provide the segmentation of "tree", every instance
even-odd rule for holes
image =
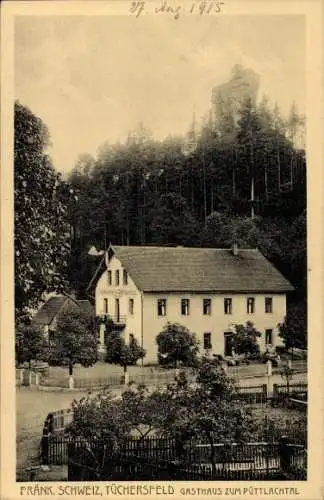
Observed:
[[[112,330],[107,334],[106,347],[107,351],[106,354],[106,360],[108,363],[117,364],[123,367],[125,376],[126,378],[127,367],[131,365],[135,365],[139,359],[143,359],[146,355],[146,351],[139,345],[136,339],[132,336],[130,340],[129,344],[126,343],[124,337],[118,332]]]
[[[160,364],[166,364],[173,363],[176,369],[179,363],[187,366],[191,366],[196,362],[198,350],[198,342],[195,335],[189,331],[186,327],[176,323],[170,323],[168,322],[162,331],[157,335],[156,340],[158,347],[158,360]]]
[[[70,382],[73,386],[73,368],[76,363],[86,367],[91,366],[97,361],[97,337],[96,324],[91,316],[79,308],[75,307],[70,307],[60,314],[57,320],[57,325],[53,341],[50,347],[50,362],[62,365],[67,365],[69,369]]]
[[[14,128],[14,178],[15,232],[14,236],[15,252],[15,304],[17,318],[25,309],[37,306],[44,292],[51,291],[57,291],[66,286],[65,277],[69,253],[69,227],[67,223],[67,213],[65,200],[69,195],[68,189],[54,169],[46,150],[49,144],[49,133],[45,124],[26,107],[16,101],[15,105]]]
[[[282,338],[286,348],[291,349],[292,353],[294,348],[307,349],[307,313],[306,308],[304,304],[297,304],[297,305],[290,307],[286,316],[283,323],[279,324],[279,336]]]
[[[31,368],[31,362],[34,360],[46,360],[48,355],[48,345],[44,336],[41,330],[31,325],[27,325],[22,323],[19,323],[16,329],[15,345],[16,359],[16,363],[19,365],[28,362],[29,364],[29,368]]]
[[[259,355],[260,349],[257,338],[261,337],[261,333],[255,328],[252,322],[247,322],[246,325],[239,324],[234,326],[234,331],[232,337],[232,342],[233,348],[236,354],[244,354],[246,359],[251,356]]]
[[[162,245],[168,244],[181,245],[192,244],[195,239],[197,232],[197,221],[189,208],[185,199],[177,193],[170,193],[166,194],[162,194],[156,205],[155,201],[148,214],[150,231],[150,235],[152,243]]]
[[[73,421],[66,431],[74,438],[87,443],[87,448],[92,457],[92,462],[98,473],[98,480],[106,457],[118,454],[122,448],[124,441],[136,432],[140,434],[138,445],[149,433],[174,439],[176,443],[176,454],[179,461],[187,461],[193,459],[186,452],[186,445],[195,441],[210,444],[210,461],[215,472],[217,463],[216,444],[221,443],[228,444],[248,441],[255,431],[250,411],[234,398],[235,391],[233,381],[229,379],[217,361],[203,358],[193,369],[195,384],[191,385],[184,372],[180,372],[175,382],[162,389],[151,392],[143,386],[127,388],[119,399],[115,399],[107,392],[88,397],[73,403]],[[100,444],[100,454],[96,455],[95,443]],[[230,448],[224,447],[224,455]]]
[[[295,372],[289,363],[282,363],[280,370],[280,374],[282,378],[286,381],[287,389],[287,394],[289,394],[290,390],[290,383],[292,379]]]
[[[174,437],[178,445],[179,458],[183,459],[185,455],[185,443],[197,440],[210,444],[210,460],[214,472],[216,468],[216,443],[230,444],[234,442],[247,441],[251,436],[253,432],[252,418],[249,410],[234,400],[234,387],[233,382],[225,373],[218,361],[203,357],[194,369],[195,379],[195,385],[188,384],[185,373],[166,389],[162,393],[164,397],[163,412],[163,420],[157,423],[162,434]]]

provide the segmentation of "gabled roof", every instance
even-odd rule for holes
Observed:
[[[32,323],[36,325],[50,325],[55,318],[59,313],[66,301],[73,303],[80,308],[85,312],[94,316],[95,314],[94,308],[91,303],[87,300],[77,300],[67,295],[63,295],[61,296],[54,296],[49,298],[39,310],[33,318]]]
[[[115,255],[121,262],[139,289],[145,292],[255,292],[264,293],[269,292],[282,293],[293,290],[293,286],[283,276],[261,253],[258,249],[239,249],[237,256],[229,249],[174,247],[133,246],[111,246],[110,253]]]
[[[57,315],[63,306],[65,302],[70,299],[66,296],[55,296],[49,298],[32,319],[33,324],[38,325],[49,325]]]

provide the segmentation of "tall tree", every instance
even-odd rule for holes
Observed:
[[[65,279],[69,253],[69,227],[67,221],[67,206],[66,201],[69,195],[68,187],[60,180],[60,176],[56,173],[46,152],[49,141],[48,129],[41,119],[35,116],[30,109],[16,101],[15,106],[14,129],[14,191],[15,213],[15,232],[14,236],[15,250],[15,299],[16,315],[21,314],[25,308],[36,307],[44,292],[59,290],[66,285]]]
[[[152,243],[165,245],[166,244],[180,244],[178,245],[190,244],[194,241],[197,233],[198,225],[197,221],[188,206],[185,199],[173,193],[160,196],[158,207],[155,205],[150,207],[148,218],[150,225],[150,238]]]

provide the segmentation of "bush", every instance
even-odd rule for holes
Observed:
[[[197,361],[198,345],[195,334],[191,333],[186,327],[176,323],[167,323],[162,331],[157,335],[156,340],[158,347],[158,362],[163,366],[171,366],[176,367],[180,365],[185,366],[191,366],[195,365]]]

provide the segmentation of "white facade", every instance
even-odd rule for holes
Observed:
[[[142,343],[142,295],[128,274],[127,275],[127,284],[124,283],[124,269],[121,263],[114,255],[107,265],[107,269],[102,275],[97,284],[96,291],[96,316],[102,316],[106,314],[112,317],[115,322],[122,324],[125,320],[125,328],[123,332],[126,342],[130,333],[134,334],[141,345]],[[116,284],[116,272],[119,271],[119,285]],[[109,285],[108,276],[111,272],[111,283]],[[132,301],[133,314],[130,308],[130,301]]]
[[[207,294],[173,292],[161,293],[150,293],[142,292],[137,288],[130,275],[127,274],[127,282],[124,281],[124,270],[121,262],[114,255],[110,261],[106,262],[107,268],[99,280],[96,289],[96,315],[102,315],[109,314],[117,324],[122,326],[121,330],[125,336],[125,340],[129,339],[129,334],[133,334],[147,352],[144,363],[157,361],[157,352],[156,337],[161,331],[167,322],[178,323],[186,327],[195,334],[200,342],[200,351],[204,351],[204,344],[210,339],[212,353],[226,355],[228,349],[226,332],[230,332],[234,324],[241,324],[251,321],[262,334],[260,341],[261,352],[265,350],[267,344],[276,345],[281,344],[281,340],[278,336],[278,324],[282,322],[286,314],[286,294],[236,293],[205,293]],[[181,306],[182,299],[187,299],[189,307],[188,314],[184,315]],[[231,305],[225,314],[224,299],[231,299]],[[162,307],[158,310],[158,300],[166,301],[166,308]],[[119,272],[119,284],[115,281]],[[206,298],[205,310],[203,305]],[[250,310],[248,313],[248,299]],[[103,343],[103,334],[100,339]]]

